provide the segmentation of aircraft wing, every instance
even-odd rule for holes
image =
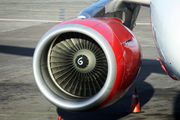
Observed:
[[[100,0],[98,1],[80,12],[80,15],[79,13],[78,18],[92,18],[113,17],[121,19],[124,23],[124,25],[128,27],[128,28],[132,30],[135,24],[136,19],[138,15],[139,11],[141,7],[141,5],[144,5],[149,6],[150,2],[150,0]]]

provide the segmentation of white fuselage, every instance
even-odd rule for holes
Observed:
[[[151,12],[151,22],[154,40],[155,42],[159,53],[164,65],[169,73],[171,75],[179,79],[180,81],[180,0],[151,0],[150,6]]]

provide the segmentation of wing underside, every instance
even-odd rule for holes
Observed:
[[[141,5],[144,5],[149,6],[150,2],[150,0],[100,0],[85,9],[79,13],[78,18],[94,18],[113,17],[121,19],[124,23],[125,26],[132,30],[135,24],[135,22],[139,13],[139,11],[141,7]]]
[[[133,3],[145,5],[150,5],[150,0],[123,0],[124,2]]]

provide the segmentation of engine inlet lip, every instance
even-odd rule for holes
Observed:
[[[68,24],[66,25],[58,26],[52,29],[44,35],[44,37],[40,40],[34,53],[33,60],[33,71],[36,82],[39,88],[46,98],[50,101],[57,106],[62,108],[66,110],[77,111],[81,111],[94,108],[95,107],[103,102],[107,97],[111,91],[114,85],[116,76],[116,61],[114,53],[111,47],[105,38],[99,33],[93,29],[89,27],[83,25],[75,24]],[[76,32],[88,35],[89,36],[97,42],[101,47],[104,52],[107,59],[108,67],[108,73],[106,81],[102,89],[94,96],[90,98],[76,101],[68,100],[64,101],[64,98],[62,98],[54,93],[46,84],[46,83],[41,75],[41,58],[44,53],[44,48],[47,48],[51,42],[50,40],[51,40],[60,34],[66,33],[68,32]]]

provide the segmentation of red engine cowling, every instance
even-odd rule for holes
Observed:
[[[70,111],[87,111],[101,108],[111,104],[118,100],[128,89],[131,85],[135,79],[138,73],[140,67],[141,59],[141,50],[138,42],[130,30],[123,25],[121,20],[114,18],[102,18],[98,19],[73,19],[62,23],[54,27],[44,35],[45,36],[41,39],[36,48],[33,59],[33,70],[35,79],[38,86],[41,91],[48,100],[58,107]]]

